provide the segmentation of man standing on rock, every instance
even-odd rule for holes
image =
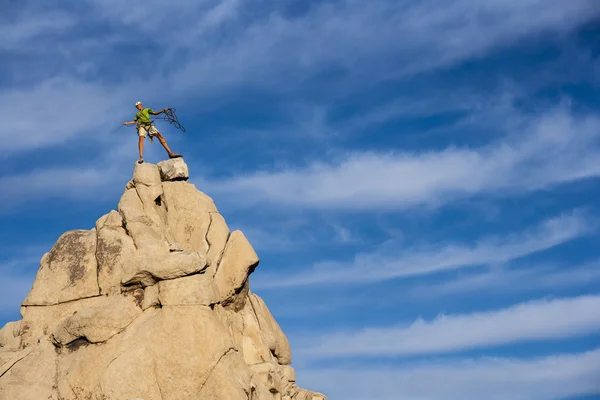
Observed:
[[[137,101],[135,105],[138,110],[133,120],[134,121],[124,122],[123,125],[130,125],[135,124],[138,131],[139,140],[138,145],[140,158],[137,163],[143,163],[143,147],[146,134],[148,134],[151,142],[153,141],[153,136],[156,136],[161,144],[167,152],[170,158],[174,158],[181,157],[181,155],[172,152],[161,134],[156,128],[150,119],[150,115],[158,115],[169,110],[166,108],[156,112],[150,108],[144,108],[141,102]]]

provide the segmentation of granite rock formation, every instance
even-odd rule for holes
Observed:
[[[0,399],[13,400],[211,400],[326,400],[326,396],[297,387],[288,340],[263,300],[250,290],[249,278],[259,263],[259,257],[241,231],[231,231],[211,198],[197,189],[188,179],[188,167],[181,158],[154,163],[135,164],[132,179],[126,186],[117,208],[98,219],[93,229],[68,231],[60,236],[50,251],[41,258],[40,267],[30,292],[21,305],[21,321],[8,323],[0,331]]]

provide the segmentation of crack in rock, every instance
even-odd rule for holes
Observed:
[[[12,359],[5,364],[1,366],[0,367],[0,378],[2,378],[12,367],[25,358],[34,350],[31,347],[24,355],[15,357],[16,358]]]
[[[204,382],[203,381],[199,390],[199,393],[201,393],[205,386],[208,381],[212,375],[213,372],[221,361],[224,358],[232,351],[236,351],[234,347],[230,347],[213,365],[210,369]]]

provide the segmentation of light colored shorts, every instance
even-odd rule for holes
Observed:
[[[149,137],[157,136],[155,135],[159,133],[154,125],[149,125],[143,126],[145,125],[140,125],[138,128],[138,136],[141,137],[146,137],[147,132],[151,136]]]

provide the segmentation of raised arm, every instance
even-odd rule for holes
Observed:
[[[165,108],[156,112],[152,111],[151,113],[150,111],[150,114],[155,115],[159,115],[161,113],[165,112],[170,109],[169,108]]]

